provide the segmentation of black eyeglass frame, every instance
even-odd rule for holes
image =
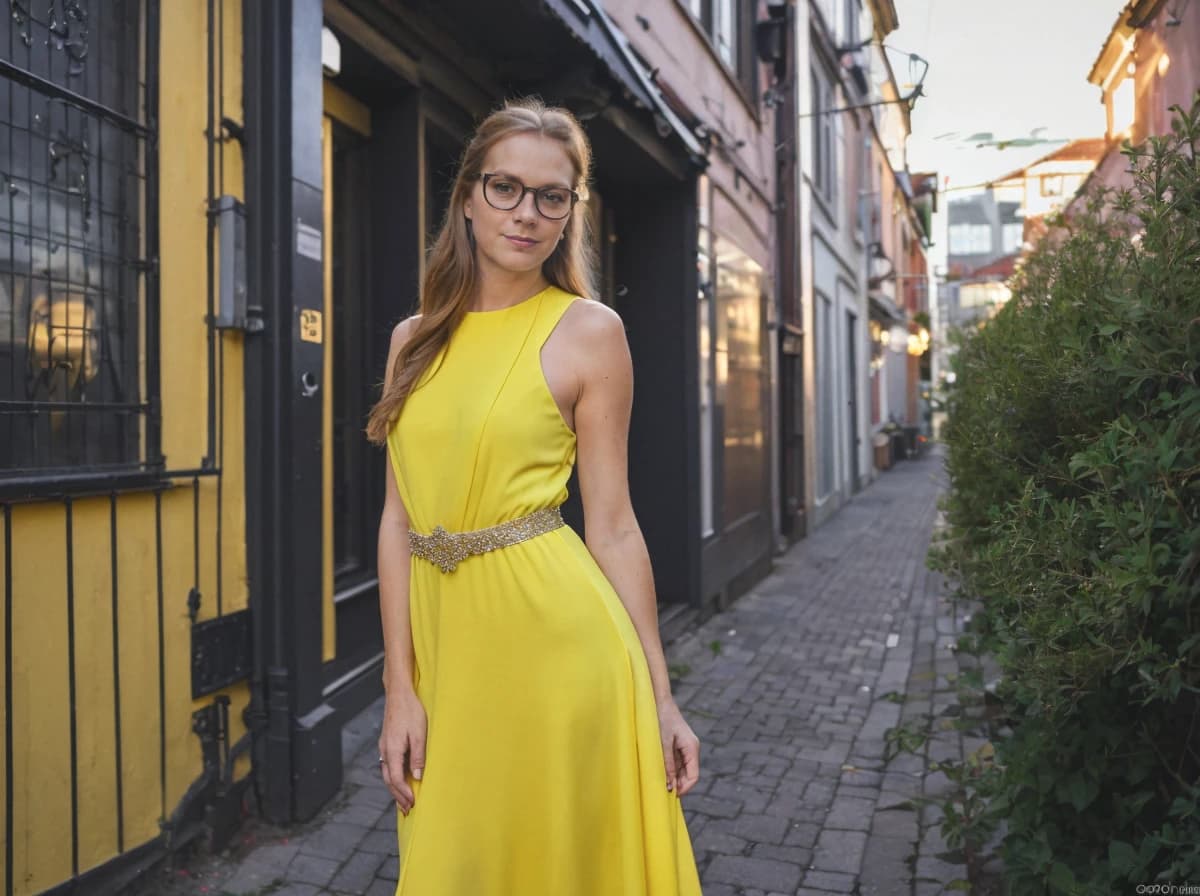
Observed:
[[[483,194],[485,199],[494,209],[507,211],[517,208],[523,200],[526,193],[532,192],[534,196],[534,206],[538,213],[548,220],[563,220],[569,216],[580,199],[579,193],[574,189],[558,186],[547,186],[536,188],[527,186],[517,178],[497,172],[481,172],[479,177],[482,182]],[[506,208],[495,204],[488,195],[487,186],[489,180],[498,176],[521,186],[521,193],[514,203]],[[566,191],[571,197],[570,205],[566,213],[561,216],[555,217],[545,214],[540,205],[540,192],[549,190]]]

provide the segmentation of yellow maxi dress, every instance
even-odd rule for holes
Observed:
[[[579,537],[567,526],[463,561],[451,573],[413,556],[410,591],[415,686],[429,721],[424,780],[413,781],[415,808],[397,821],[401,861],[396,896],[700,896],[700,884],[679,797],[667,788],[656,706],[644,652],[627,610]],[[575,436],[558,411],[541,370],[540,349],[575,296],[551,287],[507,309],[469,313],[411,393],[388,437],[389,459],[414,531],[482,529],[563,502],[576,454]]]

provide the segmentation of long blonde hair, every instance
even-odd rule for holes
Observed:
[[[464,317],[476,287],[478,274],[473,238],[463,209],[488,153],[497,142],[515,134],[534,133],[560,141],[575,171],[576,188],[585,200],[591,169],[591,149],[583,129],[568,109],[547,106],[537,97],[509,101],[483,119],[463,153],[442,226],[429,254],[420,292],[420,318],[386,375],[380,398],[371,411],[365,433],[371,443],[382,444],[414,385]],[[592,297],[594,276],[592,242],[586,207],[582,201],[576,204],[561,239],[541,269],[549,283],[573,294]]]

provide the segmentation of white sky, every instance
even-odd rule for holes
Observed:
[[[906,94],[910,68],[906,53],[916,53],[930,62],[923,95],[915,105],[907,152],[911,171],[938,171],[942,188],[966,187],[1003,175],[1055,149],[1060,143],[1021,148],[975,148],[975,142],[963,139],[979,132],[991,132],[996,140],[1026,137],[1037,127],[1044,138],[1074,138],[1104,135],[1105,119],[1099,88],[1087,82],[1087,75],[1126,0],[895,0],[901,27],[885,41],[901,92]]]

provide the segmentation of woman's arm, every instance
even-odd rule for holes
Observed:
[[[412,673],[414,662],[409,604],[410,569],[409,520],[396,483],[390,456],[386,456],[385,499],[379,527],[377,559],[381,618],[385,652],[383,680],[386,695],[384,723],[379,742],[383,777],[405,815],[413,806],[414,794],[406,779],[406,770],[419,780],[423,776],[426,724],[424,711],[415,693]],[[393,332],[386,370],[390,377],[396,355],[410,334],[413,318],[400,323]]]
[[[576,354],[579,373],[579,391],[574,410],[580,489],[585,518],[586,545],[631,616],[646,657],[659,712],[669,786],[683,796],[698,780],[699,742],[681,717],[670,690],[669,675],[659,632],[655,589],[649,555],[631,504],[628,482],[628,434],[632,407],[633,379],[632,363],[622,321],[614,311],[598,303],[587,302],[574,319],[572,343],[588,348]]]

